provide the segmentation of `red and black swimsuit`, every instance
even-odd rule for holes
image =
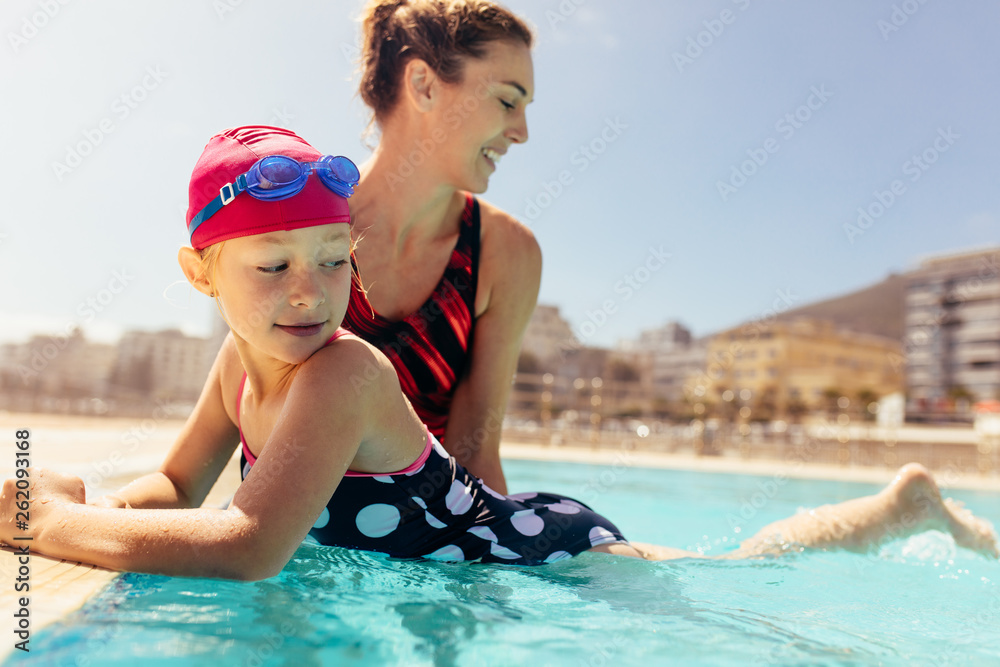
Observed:
[[[472,340],[480,247],[480,218],[478,201],[469,193],[462,216],[459,238],[440,282],[422,307],[402,320],[391,322],[374,311],[363,292],[355,286],[352,290],[343,327],[381,350],[391,361],[397,372],[403,392],[429,430],[440,440],[444,436],[454,389],[463,374]]]

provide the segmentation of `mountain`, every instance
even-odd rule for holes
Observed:
[[[880,282],[860,290],[803,306],[787,311],[777,317],[780,322],[802,317],[830,320],[842,327],[859,332],[875,334],[901,341],[904,337],[905,319],[905,292],[907,280],[905,275],[890,274],[887,278]]]

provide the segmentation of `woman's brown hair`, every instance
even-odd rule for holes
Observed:
[[[510,41],[532,47],[532,32],[526,23],[504,7],[485,0],[371,0],[365,7],[362,16],[361,80],[359,90],[362,99],[373,111],[374,121],[379,122],[395,106],[399,93],[401,76],[407,61],[416,58],[425,61],[446,83],[459,83],[462,78],[464,58],[483,58],[489,43],[497,41]]]

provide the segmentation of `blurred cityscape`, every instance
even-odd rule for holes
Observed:
[[[938,437],[970,445],[969,467],[994,467],[993,431],[1000,416],[1000,247],[927,257],[913,270],[852,294],[795,308],[781,294],[759,318],[698,339],[680,322],[672,321],[608,349],[582,344],[600,324],[592,318],[574,331],[555,306],[538,305],[526,333],[505,421],[505,435],[542,443],[587,442],[597,445],[627,436],[647,439],[646,446],[672,450],[685,446],[700,455],[755,446],[799,445],[825,429],[824,439],[863,448],[866,441],[882,443],[874,457],[889,465],[919,438],[904,438],[900,429],[913,424],[952,426],[972,433],[978,420],[978,435]],[[181,418],[190,413],[227,328],[219,318],[211,338],[191,337],[177,331],[128,331],[115,346],[88,341],[77,329],[54,335],[36,335],[25,343],[0,345],[0,410],[137,417],[155,414]],[[863,452],[840,449],[835,458],[865,458]],[[886,453],[886,443],[901,449]]]

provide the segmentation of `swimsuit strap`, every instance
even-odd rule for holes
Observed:
[[[426,462],[430,455],[434,443],[433,435],[427,430],[426,444],[421,454],[412,464],[401,470],[393,472],[377,473],[365,473],[348,470],[344,472],[345,477],[382,477],[409,474],[419,470]]]
[[[344,326],[383,352],[397,371],[403,393],[408,398],[420,419],[439,440],[444,438],[454,390],[466,371],[474,333],[475,309],[479,267],[481,227],[478,201],[467,192],[459,229],[459,235],[440,280],[426,300],[416,311],[397,321],[390,321],[375,311],[364,292],[356,286],[352,289]]]
[[[241,401],[247,377],[246,371],[244,372],[242,380],[240,384],[236,402],[237,422],[243,453],[247,460],[252,466],[257,459],[249,449],[244,438],[241,425]]]

